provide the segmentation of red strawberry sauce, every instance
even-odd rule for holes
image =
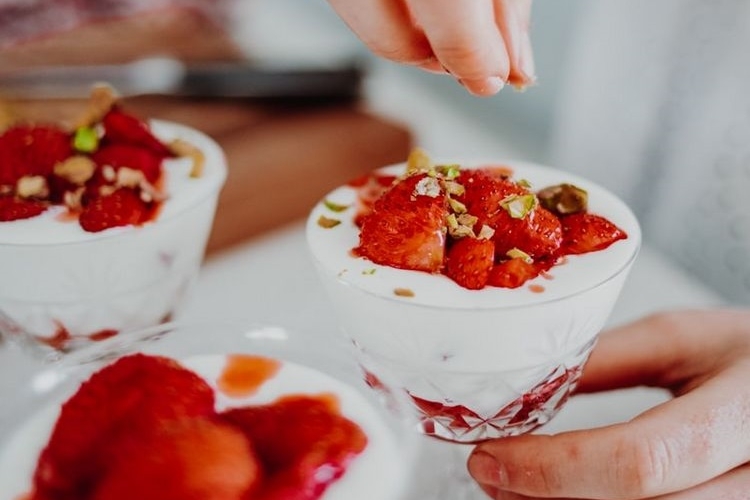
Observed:
[[[280,363],[276,360],[260,356],[246,355],[232,355],[227,357],[227,364],[216,382],[220,391],[227,396],[236,398],[249,396],[256,392],[264,383],[275,375],[281,367]]]

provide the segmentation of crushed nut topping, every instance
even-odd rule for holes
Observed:
[[[349,205],[339,204],[331,201],[327,199],[326,198],[323,202],[324,206],[328,209],[334,212],[342,212],[349,208],[351,206]]]
[[[96,167],[95,162],[88,157],[78,155],[70,157],[54,166],[54,174],[66,180],[71,183],[79,186],[85,184],[94,174]]]
[[[117,177],[116,171],[115,171],[114,167],[113,167],[109,165],[104,165],[102,168],[102,175],[104,179],[108,182],[115,182]]]
[[[189,142],[182,139],[176,139],[167,145],[172,153],[179,157],[187,157],[192,159],[193,165],[190,174],[191,177],[196,178],[202,175],[205,165],[205,154],[198,148]]]
[[[478,235],[477,236],[478,239],[482,239],[491,240],[495,233],[495,230],[491,227],[485,224],[483,224]]]
[[[321,227],[328,229],[338,226],[342,222],[337,219],[329,218],[323,215],[322,215],[317,219],[317,224]]]
[[[410,153],[407,160],[407,174],[412,174],[421,171],[428,171],[432,169],[434,165],[428,154],[422,148],[413,148]]]
[[[522,260],[528,264],[533,264],[534,260],[530,255],[523,251],[519,249],[514,247],[506,252],[507,256],[512,259],[518,258]]]
[[[420,195],[429,197],[434,198],[440,195],[441,191],[440,183],[437,179],[430,177],[424,177],[416,184],[413,195],[416,196]]]
[[[511,195],[507,197],[500,202],[501,207],[505,209],[512,218],[521,219],[527,216],[532,211],[533,211],[537,204],[537,199],[535,195],[531,194],[526,194],[524,195]]]
[[[393,292],[396,296],[409,298],[415,296],[415,294],[411,289],[407,288],[403,288],[399,287],[400,288],[395,288]]]
[[[63,202],[70,210],[74,211],[78,211],[82,209],[82,198],[85,191],[85,187],[81,187],[74,191],[66,191],[63,196]]]
[[[459,214],[463,214],[467,212],[467,210],[466,206],[462,203],[454,199],[449,197],[448,202],[450,206],[454,213]]]
[[[114,105],[118,99],[118,95],[111,86],[104,84],[98,84],[93,87],[90,96],[87,108],[82,113],[73,123],[73,128],[78,129],[84,127],[90,127],[100,121]]]
[[[126,167],[121,167],[117,170],[116,175],[115,184],[119,187],[136,188],[146,181],[145,176],[142,171]]]
[[[37,175],[35,176],[24,176],[18,179],[16,186],[16,192],[19,197],[24,198],[37,198],[42,199],[49,196],[49,187],[45,177]]]
[[[588,192],[571,184],[560,184],[547,187],[539,191],[537,195],[542,206],[556,214],[563,215],[587,211],[588,207]]]

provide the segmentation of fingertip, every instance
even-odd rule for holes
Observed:
[[[471,93],[476,96],[483,97],[489,97],[494,95],[501,91],[504,87],[505,83],[503,79],[496,76],[480,79],[460,79],[459,83],[467,89]]]

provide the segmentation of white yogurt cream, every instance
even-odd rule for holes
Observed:
[[[628,237],[599,252],[567,256],[566,261],[517,289],[487,287],[481,290],[467,290],[443,275],[386,267],[352,255],[351,251],[359,242],[359,231],[353,221],[357,191],[345,185],[331,192],[312,210],[307,223],[307,237],[310,250],[335,307],[343,330],[360,349],[362,363],[371,371],[388,370],[412,395],[449,406],[463,405],[484,418],[492,417],[504,406],[530,390],[550,374],[555,367],[584,361],[593,340],[605,324],[638,251],[641,239],[639,224],[630,209],[614,195],[594,183],[562,171],[523,162],[474,161],[460,164],[463,169],[503,164],[512,168],[514,179],[527,179],[534,190],[563,183],[571,183],[588,191],[589,211],[607,218],[627,233]],[[342,220],[336,227],[325,228],[317,223],[321,216]],[[394,165],[381,170],[387,174],[402,174],[406,165]],[[344,212],[334,213],[323,201],[350,206]],[[413,297],[397,296],[394,292],[398,287],[413,291]]]
[[[298,364],[285,362],[275,376],[263,384],[257,393],[245,398],[227,398],[217,388],[216,381],[226,365],[226,357],[221,355],[204,355],[187,358],[182,362],[183,366],[199,374],[216,390],[217,410],[272,402],[282,396],[307,394],[313,396],[323,393],[335,394],[339,400],[342,415],[356,423],[367,434],[368,442],[366,449],[352,461],[343,476],[329,487],[322,500],[350,500],[354,498],[376,498],[380,500],[393,500],[401,498],[406,486],[409,465],[404,443],[400,443],[386,423],[382,420],[378,411],[354,388],[326,374]],[[39,454],[48,440],[61,407],[57,404],[47,408],[27,421],[0,452],[0,491],[2,500],[14,500],[29,492],[32,484],[31,480]]]
[[[54,207],[34,218],[0,223],[0,328],[9,334],[32,335],[36,337],[52,337],[62,327],[72,335],[89,335],[105,329],[123,330],[140,328],[158,323],[173,312],[200,266],[214,215],[218,194],[226,178],[226,162],[222,150],[212,139],[196,130],[172,123],[154,120],[152,130],[164,143],[180,137],[199,148],[205,154],[205,165],[202,177],[190,178],[192,163],[189,158],[169,159],[164,162],[166,198],[155,220],[138,227],[129,226],[113,228],[94,233],[84,231],[76,220],[64,221],[59,218],[64,207]]]

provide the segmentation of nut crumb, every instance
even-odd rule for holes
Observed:
[[[86,183],[94,174],[96,166],[93,160],[86,156],[76,155],[54,165],[54,174],[59,177],[66,180],[75,185],[80,186]]]
[[[121,167],[117,170],[115,182],[118,187],[136,188],[141,185],[142,182],[147,182],[142,171],[126,167]]]
[[[400,288],[395,288],[393,292],[396,296],[409,298],[415,296],[415,294],[412,289],[407,288],[403,288],[399,287]]]
[[[342,222],[337,219],[329,218],[323,215],[322,215],[317,219],[317,224],[321,227],[328,229],[338,226]]]
[[[189,142],[182,139],[174,139],[168,146],[169,150],[178,157],[187,157],[191,159],[193,163],[190,174],[190,177],[197,178],[202,176],[205,165],[205,155],[201,150]]]
[[[49,188],[45,177],[37,175],[35,176],[24,176],[18,179],[16,186],[16,192],[19,197],[24,198],[36,198],[41,199],[49,197]]]
[[[104,84],[97,84],[92,89],[87,107],[77,119],[73,123],[73,128],[76,129],[83,127],[88,127],[100,122],[107,113],[114,105],[118,99],[118,95],[111,86]]]

